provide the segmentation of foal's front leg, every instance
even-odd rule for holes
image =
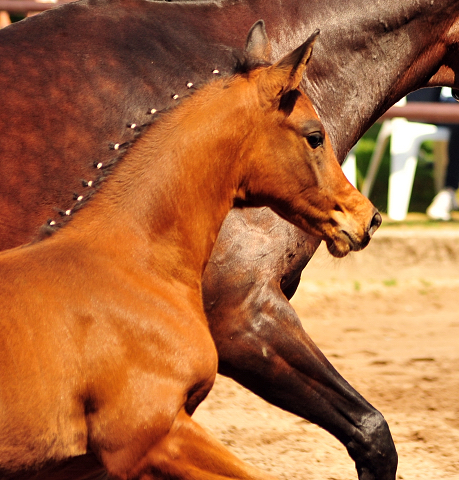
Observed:
[[[144,456],[127,470],[122,472],[114,470],[113,465],[118,462],[108,454],[103,461],[109,473],[115,478],[134,480],[221,480],[275,480],[275,478],[260,471],[244,463],[232,454],[211,435],[190,418],[183,408],[177,415],[169,432],[147,450]]]

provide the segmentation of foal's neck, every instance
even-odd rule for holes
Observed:
[[[187,275],[197,275],[200,279],[225,216],[231,208],[240,186],[242,167],[238,150],[238,143],[248,128],[249,119],[235,104],[242,99],[222,94],[225,90],[218,86],[222,81],[217,81],[185,101],[173,111],[164,115],[141,135],[96,194],[68,225],[68,230],[79,234],[83,232],[95,242],[115,244],[117,250],[135,250],[136,259],[140,255],[145,257],[145,261],[164,271],[188,271]],[[238,119],[236,128],[233,119]]]

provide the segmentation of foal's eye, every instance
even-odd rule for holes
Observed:
[[[318,147],[323,145],[324,139],[323,135],[319,132],[314,132],[316,133],[309,134],[305,137],[310,146],[314,149],[318,148]]]

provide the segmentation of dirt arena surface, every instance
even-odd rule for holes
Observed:
[[[341,260],[332,259],[322,247],[304,272],[300,287],[292,301],[308,333],[338,370],[366,399],[382,412],[389,424],[399,455],[398,479],[423,480],[459,479],[459,227],[454,224],[428,228],[380,228],[368,249]],[[325,431],[299,418],[273,407],[228,379],[219,377],[208,399],[199,408],[194,416],[242,459],[284,479],[333,480],[357,479],[353,463],[340,443]]]

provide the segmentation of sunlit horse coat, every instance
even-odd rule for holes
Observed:
[[[273,57],[300,43],[309,32],[320,26],[323,35],[309,66],[308,89],[340,160],[371,123],[388,107],[408,92],[424,85],[456,85],[458,0],[348,1],[345,7],[335,0],[312,2],[301,0],[238,0],[207,4],[179,4],[126,1],[98,1],[67,6],[0,31],[0,93],[1,97],[0,122],[0,177],[0,242],[3,249],[28,241],[48,218],[58,218],[56,207],[64,214],[87,187],[81,187],[101,174],[92,164],[96,158],[109,163],[117,152],[109,148],[133,139],[127,124],[146,122],[145,110],[172,105],[189,90],[187,85],[211,77],[215,70],[227,71],[247,29],[259,18],[265,19],[270,35],[274,40]],[[203,279],[209,321],[219,354],[219,369],[273,403],[322,426],[342,441],[355,461],[360,479],[393,478],[396,453],[382,417],[341,378],[305,333],[287,299],[294,293],[301,272],[317,246],[317,241],[285,223],[267,209],[234,210],[226,221]]]

